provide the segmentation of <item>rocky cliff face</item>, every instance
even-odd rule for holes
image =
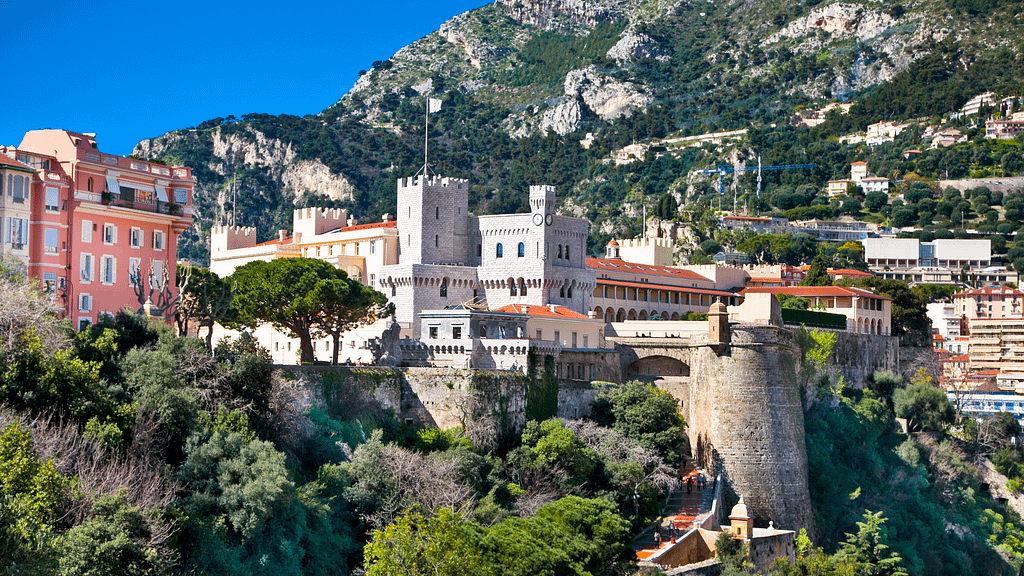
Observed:
[[[611,0],[588,1],[584,0],[497,0],[496,4],[503,7],[512,19],[521,24],[535,26],[552,31],[571,31],[580,27],[592,27],[603,21],[615,20],[623,16],[622,3]]]

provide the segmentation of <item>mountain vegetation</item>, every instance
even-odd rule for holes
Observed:
[[[1022,47],[1012,25],[1020,2],[872,2],[826,3],[602,1],[576,12],[561,0],[499,2],[456,16],[435,32],[370,67],[347,95],[318,115],[305,116],[255,114],[214,119],[140,143],[135,154],[190,165],[198,180],[196,225],[182,237],[181,254],[200,264],[206,261],[209,226],[223,222],[256,227],[260,239],[270,239],[278,228],[288,228],[292,208],[309,205],[344,206],[358,217],[376,219],[395,208],[394,179],[414,174],[422,165],[424,95],[442,98],[443,111],[432,116],[429,159],[436,173],[470,179],[472,209],[481,214],[526,210],[525,187],[540,183],[558,185],[563,211],[592,219],[595,229],[590,250],[597,253],[609,236],[635,233],[641,205],[654,209],[668,193],[683,210],[707,210],[715,199],[712,178],[693,174],[696,168],[761,158],[765,165],[814,163],[815,169],[765,172],[763,202],[751,197],[755,175],[744,173],[728,188],[727,204],[739,193],[755,213],[778,209],[797,219],[857,214],[880,200],[854,196],[850,201],[831,201],[818,196],[827,179],[842,177],[853,159],[867,159],[874,173],[900,180],[912,174],[926,182],[975,174],[1019,174],[1024,168],[1019,142],[986,142],[975,118],[955,120],[971,140],[965,145],[928,151],[912,162],[900,157],[905,146],[921,146],[920,129],[905,131],[895,144],[871,148],[843,145],[835,139],[883,119],[935,123],[980,92],[991,89],[1001,95],[1021,95]],[[854,103],[846,115],[834,110],[823,124],[811,129],[794,127],[796,114],[837,98]],[[741,139],[690,146],[660,140],[734,129],[748,130]],[[297,175],[306,164],[325,167],[346,191],[327,197],[322,182]],[[624,166],[608,162],[611,153],[633,142],[653,142],[646,156]],[[913,218],[894,204],[886,217],[924,222],[926,213]],[[959,215],[944,207],[932,213],[936,226]]]

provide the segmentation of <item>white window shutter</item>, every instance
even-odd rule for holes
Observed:
[[[88,220],[82,220],[82,226],[81,237],[83,243],[91,243],[92,239],[92,222]]]

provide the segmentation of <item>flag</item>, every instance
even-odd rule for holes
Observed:
[[[438,99],[428,98],[428,114],[437,113],[441,108],[442,100]]]

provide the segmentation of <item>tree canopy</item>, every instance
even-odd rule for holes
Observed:
[[[333,362],[337,362],[339,335],[361,320],[371,320],[382,311],[386,301],[384,295],[348,277],[345,272],[322,260],[303,258],[284,258],[270,261],[254,261],[236,269],[229,280],[235,287],[234,306],[238,314],[230,323],[237,326],[253,327],[265,323],[286,331],[300,340],[300,361],[306,363],[314,362],[313,338],[329,335],[335,340]]]

